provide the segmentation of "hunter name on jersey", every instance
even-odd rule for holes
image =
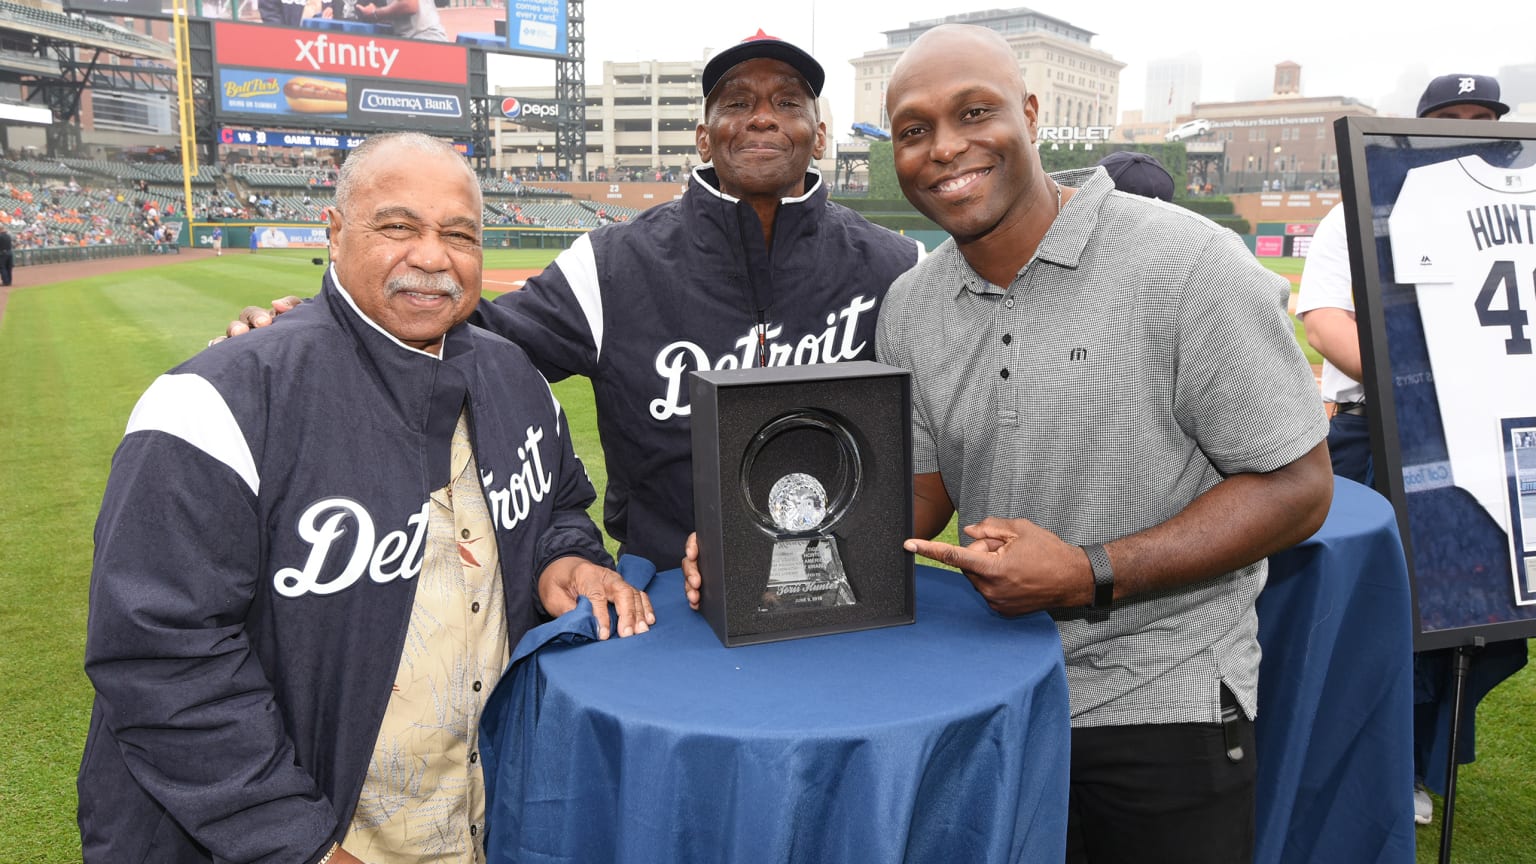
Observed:
[[[1409,170],[1388,222],[1396,280],[1417,285],[1417,300],[1434,377],[1449,463],[1448,481],[1470,493],[1507,536],[1512,536],[1512,503],[1509,499],[1502,424],[1506,418],[1536,416],[1536,358],[1530,333],[1530,310],[1536,307],[1536,168],[1497,168],[1475,155]],[[1517,604],[1536,604],[1536,596],[1517,572],[1511,574]],[[1403,465],[1405,480],[1424,466]],[[1513,562],[1521,557],[1511,548]]]
[[[1514,204],[1496,203],[1468,210],[1466,215],[1478,252],[1488,248],[1510,244],[1536,244],[1536,225],[1533,221],[1533,214],[1536,210],[1536,204]]]

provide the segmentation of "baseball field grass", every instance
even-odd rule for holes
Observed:
[[[177,259],[161,267],[18,290],[11,295],[0,323],[0,561],[0,861],[4,864],[60,864],[81,859],[75,821],[75,778],[89,715],[91,688],[81,669],[93,526],[112,455],[135,400],[156,376],[203,348],[238,308],[290,293],[308,296],[317,288],[320,271],[307,251]],[[1494,864],[1536,861],[1528,834],[1536,800],[1536,675],[1530,667],[1494,691],[1478,712],[1479,761],[1462,769],[1454,860]],[[570,419],[574,442],[601,494],[605,477],[590,391],[582,379],[554,385]],[[539,267],[551,260],[553,251],[497,252],[487,254],[487,268]],[[1434,861],[1439,835],[1435,828],[1420,829],[1418,861]]]

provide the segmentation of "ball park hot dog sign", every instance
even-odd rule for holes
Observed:
[[[309,128],[319,125],[341,129],[417,130],[459,132],[469,129],[467,49],[457,45],[231,22],[216,22],[214,51],[217,68],[217,112],[220,119],[258,121],[270,125],[289,122]]]

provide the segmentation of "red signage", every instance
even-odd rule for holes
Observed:
[[[1262,236],[1255,237],[1256,245],[1255,252],[1257,257],[1278,257],[1283,255],[1285,237],[1274,235]]]
[[[1287,223],[1285,227],[1285,233],[1289,236],[1309,236],[1315,233],[1316,223]]]
[[[295,29],[221,21],[215,23],[215,62],[221,66],[234,66],[358,77],[435,82],[460,85],[467,85],[467,50],[458,45],[376,37],[324,30]]]

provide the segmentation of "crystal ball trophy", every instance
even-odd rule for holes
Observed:
[[[808,609],[851,605],[856,602],[839,553],[837,538],[829,532],[846,513],[857,494],[861,478],[859,451],[853,434],[839,417],[812,409],[800,409],[773,419],[756,434],[744,455],[740,473],[742,497],[762,528],[774,538],[772,557],[759,607],[760,612],[793,612]],[[779,436],[802,430],[819,431],[836,443],[836,468],[818,473],[830,474],[829,482],[838,483],[836,496],[829,501],[827,486],[815,475],[796,470],[779,477],[768,491],[766,511],[758,507],[752,484],[756,461]]]
[[[913,619],[912,556],[900,547],[912,526],[910,377],[906,371],[868,361],[819,365],[699,371],[690,374],[695,524],[698,536],[702,612],[724,645],[733,646],[910,623]]]

